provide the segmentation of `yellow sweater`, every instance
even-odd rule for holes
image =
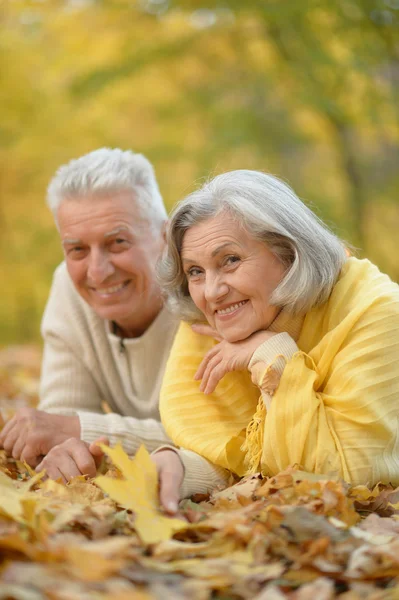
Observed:
[[[351,258],[346,263],[329,299],[325,304],[310,311],[301,321],[298,332],[298,320],[291,319],[283,312],[274,324],[276,332],[288,332],[273,337],[256,352],[264,361],[262,373],[280,354],[286,358],[278,370],[281,377],[271,401],[266,401],[267,393],[262,392],[268,408],[262,423],[261,471],[270,476],[297,462],[306,470],[322,473],[337,472],[346,480],[354,484],[382,481],[399,485],[399,287],[368,261]],[[242,449],[246,429],[256,410],[260,389],[252,383],[250,372],[230,373],[224,377],[213,394],[206,396],[199,391],[199,383],[192,379],[205,353],[216,342],[193,332],[187,323],[181,323],[168,363],[161,392],[160,411],[165,429],[175,444],[199,454],[214,464],[243,476],[248,468],[248,457]],[[253,373],[259,362],[251,360]],[[255,380],[261,384],[262,376]]]

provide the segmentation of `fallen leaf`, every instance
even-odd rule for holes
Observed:
[[[158,477],[156,467],[144,446],[141,446],[131,461],[120,445],[113,449],[105,445],[101,445],[102,450],[108,455],[114,464],[121,472],[124,477],[124,480],[101,476],[96,478],[95,483],[115,501],[122,507],[132,510],[135,515],[135,527],[138,534],[144,543],[151,544],[168,539],[177,531],[187,527],[187,523],[179,519],[166,517],[160,513],[158,498]]]
[[[34,497],[30,489],[43,477],[42,473],[37,474],[28,481],[24,482],[16,481],[8,477],[0,470],[0,514],[3,514],[17,521],[24,522],[22,501],[26,498],[30,497]]]

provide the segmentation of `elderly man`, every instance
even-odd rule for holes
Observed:
[[[68,479],[83,472],[94,476],[99,451],[92,442],[104,435],[113,444],[119,440],[131,455],[143,442],[150,451],[169,441],[159,421],[158,403],[159,392],[166,361],[176,329],[176,320],[163,308],[161,295],[155,276],[155,265],[164,245],[164,228],[167,216],[152,167],[144,156],[127,151],[103,148],[90,153],[60,168],[49,185],[47,198],[60,234],[65,260],[57,269],[42,324],[44,348],[39,410],[23,409],[6,424],[0,436],[0,445],[15,458],[20,458],[38,469],[45,468],[50,477]],[[112,410],[106,415],[102,409],[105,403]]]

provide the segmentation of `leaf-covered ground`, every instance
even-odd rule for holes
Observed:
[[[201,600],[211,599],[298,600],[366,600],[399,599],[399,491],[386,486],[351,488],[340,481],[315,476],[293,468],[272,478],[249,477],[209,497],[197,497],[181,502],[180,519],[168,520],[157,508],[156,477],[149,464],[147,453],[143,450],[130,462],[119,448],[110,451],[101,473],[93,482],[78,477],[66,486],[34,474],[26,465],[0,454],[0,600],[76,600],[148,600],[152,599]],[[7,419],[17,407],[36,404],[39,357],[32,348],[0,353],[0,411]]]

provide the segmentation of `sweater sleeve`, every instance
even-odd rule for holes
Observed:
[[[161,445],[166,443],[171,444],[170,438],[167,435],[161,423],[154,419],[140,419],[132,417],[124,416],[115,413],[103,414],[96,414],[87,412],[77,411],[80,420],[81,430],[81,439],[89,443],[94,441],[101,436],[105,436],[109,439],[111,447],[120,442],[125,451],[130,455],[134,455],[140,446],[144,445],[149,452],[153,452]]]
[[[191,496],[196,493],[208,493],[217,488],[223,488],[227,486],[231,475],[229,471],[212,463],[194,452],[183,449],[177,450],[183,464],[185,472],[183,483],[181,487],[181,498],[186,498]]]
[[[101,407],[102,397],[89,371],[83,362],[60,336],[48,329],[44,318],[43,325],[44,348],[40,386],[40,402],[38,408],[47,412],[66,415],[76,415],[78,409],[91,412],[102,412]]]
[[[381,301],[364,313],[336,352],[327,345],[317,363],[325,362],[330,352],[332,357],[329,368],[324,372],[316,367],[311,355],[298,351],[286,365],[266,418],[263,439],[262,466],[268,473],[275,473],[295,463],[300,464],[307,471],[326,473],[335,472],[352,484],[372,484],[379,481],[399,483],[399,431],[398,427],[399,371],[399,313],[397,304]]]

